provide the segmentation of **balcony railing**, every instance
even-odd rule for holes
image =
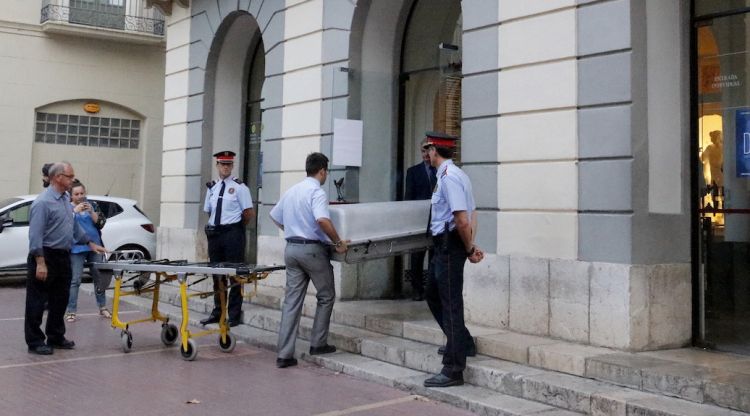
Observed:
[[[65,23],[141,33],[163,36],[165,27],[163,15],[154,8],[146,9],[145,0],[44,0],[41,12],[41,23],[50,22]]]

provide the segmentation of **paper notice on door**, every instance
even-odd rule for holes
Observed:
[[[362,142],[363,124],[362,120],[334,119],[332,154],[332,165],[345,166],[355,166],[360,167],[362,164]]]

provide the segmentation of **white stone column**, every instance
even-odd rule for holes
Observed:
[[[166,16],[167,33],[164,110],[164,132],[162,154],[161,204],[157,254],[159,258],[178,258],[195,259],[196,233],[200,200],[200,157],[201,153],[200,130],[200,123],[190,123],[189,108],[194,101],[190,99],[191,19],[190,9],[174,6],[172,16]]]

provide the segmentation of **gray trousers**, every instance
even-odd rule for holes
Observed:
[[[286,290],[282,308],[282,317],[279,331],[278,346],[278,358],[292,358],[294,354],[298,327],[304,300],[308,284],[311,279],[317,291],[317,306],[310,341],[310,346],[317,347],[326,345],[329,331],[329,326],[335,298],[335,291],[333,269],[330,260],[330,248],[319,244],[297,244],[288,242],[285,249],[286,281]]]

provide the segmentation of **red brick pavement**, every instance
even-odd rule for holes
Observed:
[[[112,329],[108,320],[98,316],[93,297],[82,294],[79,299],[79,321],[68,325],[67,337],[76,342],[76,350],[57,350],[50,357],[28,354],[23,338],[23,309],[25,292],[23,288],[0,287],[0,416],[89,415],[261,415],[288,416],[330,414],[362,416],[412,415],[449,416],[470,414],[445,404],[417,399],[401,391],[332,372],[304,362],[295,368],[277,369],[273,352],[240,343],[231,355],[220,352],[214,336],[198,338],[199,352],[196,362],[182,361],[177,347],[166,347],[161,343],[159,325],[147,323],[132,326],[134,344],[132,353],[124,354],[120,347],[119,332]],[[135,316],[142,313],[125,309],[125,316]]]

